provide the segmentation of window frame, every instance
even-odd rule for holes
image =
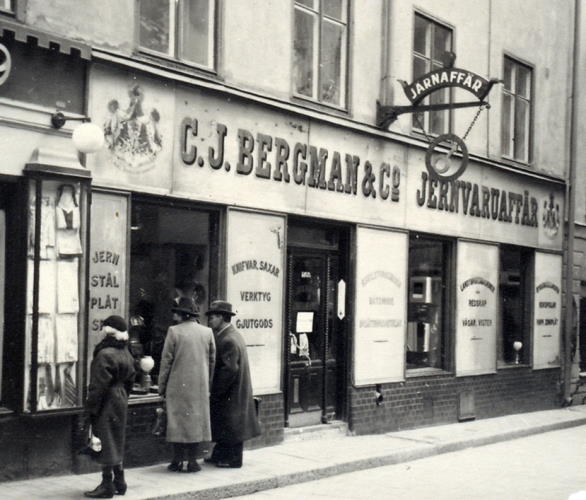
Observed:
[[[499,271],[497,317],[498,324],[497,335],[497,370],[518,367],[532,367],[533,339],[533,312],[534,284],[535,278],[534,273],[535,249],[518,245],[500,244],[499,249]],[[503,316],[504,312],[503,301],[503,288],[505,284],[503,278],[506,272],[503,268],[503,251],[520,251],[521,268],[519,270],[521,280],[519,285],[521,297],[521,324],[519,330],[525,332],[522,339],[523,343],[521,359],[518,364],[514,361],[505,361],[504,356],[504,345]]]
[[[501,156],[506,160],[528,166],[531,164],[533,158],[534,130],[534,111],[535,79],[534,66],[512,55],[505,53],[502,60],[503,64],[502,70],[503,78],[503,84],[501,94],[500,146]],[[516,157],[515,144],[516,137],[515,132],[515,121],[517,113],[517,107],[519,101],[525,102],[528,106],[526,116],[526,125],[524,129],[526,138],[525,151],[525,158]],[[528,70],[528,98],[521,95],[517,94],[517,73],[520,67]],[[509,117],[508,129],[509,141],[506,150],[503,137],[505,124],[505,96],[511,97],[512,101]],[[506,89],[505,76],[505,69],[508,60],[512,64],[511,81],[514,86],[514,91]]]
[[[352,0],[343,0],[346,6],[343,6],[344,20],[337,19],[323,14],[322,8],[324,0],[311,0],[318,4],[317,10],[302,4],[300,0],[293,0],[292,5],[292,25],[291,32],[292,36],[291,59],[291,94],[293,99],[310,104],[327,107],[333,110],[347,112],[349,108],[349,97],[350,91],[349,87],[350,59],[350,34],[352,7]],[[339,104],[325,102],[319,95],[321,77],[320,68],[322,40],[324,31],[323,27],[326,22],[332,22],[337,25],[344,25],[344,38],[341,45],[342,51],[340,78],[340,95]],[[317,16],[316,45],[312,54],[312,70],[314,77],[314,82],[311,96],[304,95],[296,91],[295,54],[295,15],[298,10]]]
[[[413,30],[411,60],[411,73],[412,79],[416,79],[414,62],[416,59],[425,60],[426,68],[425,74],[433,70],[434,64],[443,66],[443,61],[435,57],[434,49],[435,45],[435,35],[436,27],[440,27],[449,32],[449,51],[454,51],[454,28],[450,25],[433,18],[419,11],[415,11],[413,17]],[[422,129],[417,122],[417,114],[414,112],[411,123],[413,131],[419,134],[435,136],[451,132],[453,127],[453,114],[452,110],[445,110],[441,111],[436,111],[422,112],[423,118]],[[425,42],[426,54],[416,51],[415,34],[415,25],[418,18],[427,23],[425,31],[432,30]],[[445,118],[446,125],[441,133],[433,132],[430,127],[432,113],[443,113]],[[452,88],[442,89],[448,93],[448,103],[453,103],[454,93]],[[433,94],[424,98],[420,104],[430,104]]]
[[[457,280],[456,272],[457,256],[457,239],[434,234],[415,232],[409,232],[408,240],[407,277],[409,283],[407,289],[407,322],[409,322],[411,299],[411,285],[412,271],[411,262],[412,240],[418,238],[434,241],[442,245],[445,253],[443,257],[442,276],[445,282],[442,286],[443,291],[442,304],[442,319],[441,323],[443,330],[442,339],[443,349],[440,356],[442,366],[438,367],[425,366],[419,367],[408,367],[407,358],[407,329],[405,333],[405,371],[406,377],[419,376],[424,376],[432,374],[443,374],[454,371],[455,356],[454,352],[455,340],[456,298],[455,287]]]
[[[218,44],[219,0],[207,0],[210,8],[209,20],[212,24],[209,28],[208,40],[210,45],[208,52],[209,65],[201,64],[182,57],[182,39],[183,25],[181,22],[181,17],[184,7],[184,3],[190,0],[164,0],[169,2],[169,50],[166,52],[162,52],[142,46],[140,37],[141,23],[140,0],[136,0],[136,12],[135,45],[136,49],[140,54],[162,60],[189,67],[210,73],[214,73],[217,71],[218,59]]]
[[[16,0],[0,0],[0,13],[2,14],[15,15],[16,13]]]

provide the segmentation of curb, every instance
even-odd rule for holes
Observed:
[[[586,424],[586,416],[571,420],[540,425],[476,437],[434,444],[427,441],[413,439],[413,447],[406,450],[399,450],[390,454],[349,461],[299,472],[287,473],[257,480],[237,482],[231,485],[214,487],[203,490],[166,495],[149,497],[149,500],[188,500],[204,500],[219,499],[235,497],[330,477],[341,474],[389,465],[393,465],[452,452],[516,439],[547,432],[575,427]]]

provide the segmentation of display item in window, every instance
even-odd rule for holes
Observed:
[[[212,302],[207,313],[208,323],[213,330],[217,349],[216,362],[210,399],[212,431],[212,439],[216,444],[209,461],[222,468],[238,468],[242,466],[244,441],[260,435],[261,431],[256,412],[245,341],[242,336],[230,322],[235,314],[231,303],[220,300]]]
[[[57,229],[56,236],[58,252],[59,256],[64,257],[74,256],[82,254],[82,250],[80,238],[80,213],[75,185],[70,184],[64,184],[59,187],[57,192],[56,215],[56,223]]]
[[[201,469],[196,460],[197,443],[211,441],[210,405],[209,394],[216,356],[214,337],[211,329],[196,322],[197,314],[194,302],[191,298],[183,297],[172,307],[173,319],[177,324],[169,327],[163,350],[159,375],[159,394],[166,399],[167,422],[166,439],[173,444],[173,459],[168,469],[172,471],[181,471],[184,459],[187,459],[187,472],[196,472]]]
[[[59,363],[73,362],[78,360],[78,318],[77,314],[59,314],[56,318],[56,361]]]
[[[78,258],[68,260],[59,260],[57,264],[57,273],[59,285],[57,289],[57,307],[58,313],[75,313],[79,312],[79,295],[78,284],[79,280],[78,265]]]
[[[54,200],[49,196],[43,196],[41,200],[41,214],[40,237],[40,259],[51,259],[49,248],[55,247],[55,219]],[[35,229],[35,216],[36,212],[35,199],[33,196],[29,206],[29,230],[28,253],[29,257],[34,257]]]
[[[102,449],[96,460],[102,465],[102,481],[94,490],[84,493],[87,498],[112,498],[114,493],[125,494],[127,487],[124,477],[123,464],[128,398],[135,376],[135,363],[128,347],[128,330],[125,320],[119,316],[111,316],[104,320],[102,331],[105,335],[102,341],[95,347],[90,370],[90,380],[86,405],[94,434],[102,441]]]

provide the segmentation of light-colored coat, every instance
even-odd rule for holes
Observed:
[[[209,393],[214,370],[216,350],[212,330],[193,321],[188,320],[170,327],[167,334],[163,350],[159,375],[159,394],[166,396],[167,422],[166,438],[168,442],[181,443],[193,443],[211,440],[211,433],[209,403]]]

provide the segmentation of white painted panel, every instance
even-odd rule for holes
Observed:
[[[354,384],[359,385],[399,381],[404,380],[405,352],[407,257],[408,239],[407,234],[362,227],[358,227],[357,235],[356,311],[355,316],[354,365]]]
[[[457,286],[456,355],[456,372],[458,376],[492,373],[496,372],[498,282],[499,251],[497,246],[462,241],[458,243]]]

